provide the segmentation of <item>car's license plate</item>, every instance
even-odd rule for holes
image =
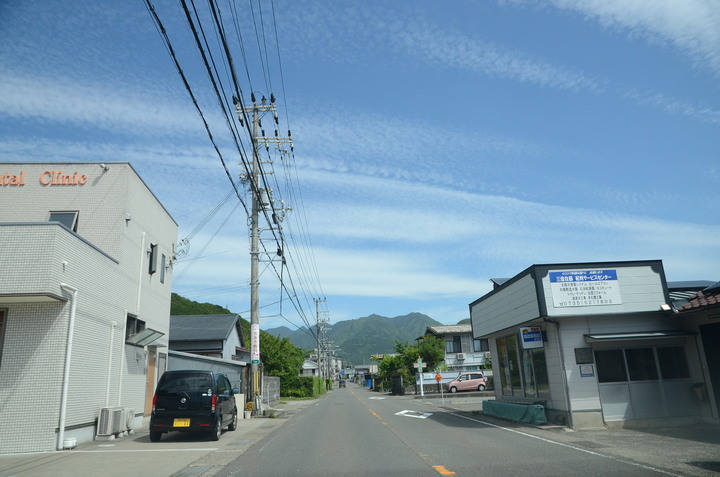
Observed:
[[[190,419],[188,418],[177,418],[175,419],[174,420],[173,427],[189,427],[190,425]]]

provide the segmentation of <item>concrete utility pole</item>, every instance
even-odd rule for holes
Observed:
[[[272,203],[271,191],[264,187],[264,181],[260,179],[263,173],[259,153],[259,147],[261,142],[269,152],[269,143],[278,144],[289,143],[292,149],[292,138],[289,130],[287,137],[280,137],[276,128],[274,137],[267,137],[265,131],[261,129],[261,116],[272,111],[276,127],[278,123],[274,95],[271,95],[271,100],[269,105],[264,95],[259,105],[253,92],[251,107],[244,106],[235,98],[236,111],[242,124],[246,112],[249,110],[252,115],[252,142],[253,148],[252,167],[250,180],[252,197],[252,207],[250,221],[250,229],[251,243],[250,247],[251,263],[250,291],[251,355],[250,397],[256,401],[256,409],[258,409],[261,394],[259,370],[260,356],[259,297],[259,278],[260,232],[259,219],[261,211],[268,210]],[[282,217],[281,213],[279,218],[272,208],[273,223],[268,225],[272,229],[275,225],[279,230]]]
[[[320,302],[324,302],[326,298],[317,298],[314,299],[316,307],[316,330],[317,352],[317,356],[318,374],[321,379],[325,377],[323,349],[325,345],[324,342],[325,319],[321,318],[319,307]]]

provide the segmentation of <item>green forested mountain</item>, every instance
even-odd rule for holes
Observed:
[[[390,318],[374,314],[366,317],[334,323],[326,333],[326,338],[338,347],[338,355],[352,365],[370,363],[370,356],[374,354],[395,353],[395,341],[413,343],[416,338],[424,335],[427,326],[442,324],[428,316],[420,313],[409,313],[411,314]],[[280,337],[287,337],[296,346],[306,349],[313,349],[317,345],[308,328],[301,328],[297,330],[291,330],[286,327],[279,327],[266,330],[270,334]]]
[[[183,297],[175,293],[171,293],[171,315],[200,315],[223,314],[232,314],[232,312],[221,306],[213,304],[196,302]]]
[[[410,314],[391,318],[375,314],[365,317],[330,324],[325,337],[336,345],[338,355],[351,365],[370,363],[370,355],[395,353],[395,341],[412,343],[426,332],[426,326],[442,324],[426,315],[419,313]],[[228,314],[232,312],[218,305],[196,302],[173,293],[171,299],[171,315],[199,315]],[[288,338],[293,345],[306,350],[312,350],[317,346],[313,335],[315,329],[303,328],[292,330],[284,326],[261,331],[261,340],[268,334],[278,338]],[[241,325],[246,341],[249,346],[250,328],[249,321],[241,317]]]

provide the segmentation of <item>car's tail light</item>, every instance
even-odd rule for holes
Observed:
[[[156,409],[157,396],[156,393],[153,397],[152,404],[152,412],[154,413]]]
[[[216,411],[218,398],[217,394],[212,394],[211,401],[211,409],[214,413],[215,409]]]

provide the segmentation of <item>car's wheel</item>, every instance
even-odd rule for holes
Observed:
[[[150,432],[149,435],[151,442],[159,442],[161,438],[162,433],[160,432]]]
[[[231,431],[235,431],[237,427],[237,421],[238,417],[237,415],[237,411],[234,413],[233,414],[231,423],[228,426],[228,430]]]
[[[457,388],[454,386],[450,388],[450,392],[452,393],[456,393],[457,392]]]
[[[220,438],[222,431],[222,417],[218,414],[215,427],[211,433],[210,437],[212,441],[218,441]]]
[[[486,389],[485,385],[481,384],[477,387],[478,391],[484,391]]]

